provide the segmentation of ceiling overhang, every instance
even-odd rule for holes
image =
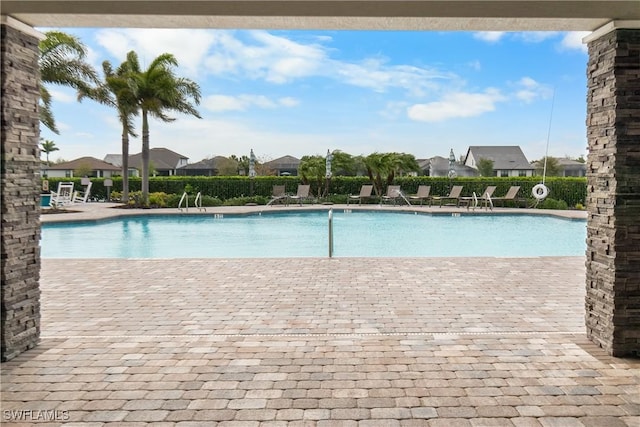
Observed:
[[[2,0],[1,13],[34,27],[112,27],[165,28],[254,28],[277,29],[345,29],[469,31],[492,30],[498,31],[569,30],[593,31],[613,21],[631,22],[640,20],[640,1],[636,0],[447,0],[254,0],[181,0]]]

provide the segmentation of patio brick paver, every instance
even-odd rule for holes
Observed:
[[[39,346],[1,365],[2,423],[36,425],[28,416],[44,415],[45,408],[60,418],[45,425],[103,425],[119,423],[183,426],[239,425],[274,426],[458,426],[640,426],[640,361],[612,358],[586,339],[584,331],[584,260],[580,257],[527,258],[475,258],[295,259],[42,260],[42,340]]]

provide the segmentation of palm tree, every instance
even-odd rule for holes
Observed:
[[[45,153],[46,155],[46,162],[49,167],[51,164],[49,160],[49,153],[56,151],[59,151],[59,148],[56,146],[54,141],[48,140],[43,140],[41,137],[41,151]]]
[[[119,119],[122,126],[121,144],[122,148],[122,201],[127,203],[129,198],[129,176],[128,172],[129,148],[129,136],[133,137],[137,137],[132,120],[134,116],[138,116],[138,109],[130,87],[130,81],[132,72],[128,56],[126,60],[115,70],[109,61],[104,61],[102,65],[104,76],[104,81],[95,88],[92,88],[88,91],[79,90],[78,99],[81,101],[84,97],[88,97],[102,104],[110,106],[117,109]]]
[[[201,118],[198,112],[190,101],[192,98],[195,105],[199,104],[201,96],[199,85],[189,79],[177,77],[173,72],[173,68],[178,66],[177,61],[173,55],[165,53],[154,59],[145,71],[141,71],[137,56],[133,51],[128,54],[128,60],[131,71],[130,89],[136,104],[142,113],[142,195],[144,204],[148,206],[149,180],[149,116],[168,122],[176,120],[166,115],[169,110],[189,114]]]
[[[379,153],[375,152],[365,157],[364,161],[369,177],[373,184],[377,194],[382,195],[384,191],[384,187],[392,184],[396,174],[404,172],[415,171],[419,171],[419,167],[415,158],[413,155],[404,153]]]
[[[85,60],[87,50],[80,40],[74,36],[58,31],[50,31],[45,33],[45,37],[39,44],[40,56],[39,60],[40,78],[39,86],[41,101],[39,108],[40,120],[45,126],[56,133],[60,133],[57,129],[51,108],[51,94],[42,83],[58,84],[71,87],[78,90],[88,90],[91,84],[98,82],[97,73]]]

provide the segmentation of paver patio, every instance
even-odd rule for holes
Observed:
[[[523,258],[476,258],[353,258],[105,260],[42,260],[42,340],[39,346],[2,365],[2,421],[26,425],[125,425],[352,426],[640,426],[640,360],[611,358],[584,337],[584,257]]]

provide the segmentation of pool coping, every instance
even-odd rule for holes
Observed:
[[[194,207],[186,209],[170,208],[151,209],[129,208],[118,208],[122,204],[94,202],[96,203],[77,204],[68,207],[66,212],[58,214],[49,213],[40,215],[41,223],[51,223],[107,220],[135,216],[158,215],[231,215],[238,216],[262,213],[269,213],[325,211],[333,210],[338,211],[396,212],[438,215],[503,215],[507,214],[528,215],[542,215],[574,220],[582,220],[587,218],[587,212],[580,210],[558,210],[519,208],[495,208],[491,210],[481,208],[469,209],[465,207],[445,206],[441,207],[425,206],[401,206],[370,204],[364,205],[349,205],[345,204],[327,205],[314,204],[302,205],[284,205],[230,206],[208,207],[201,210]]]

